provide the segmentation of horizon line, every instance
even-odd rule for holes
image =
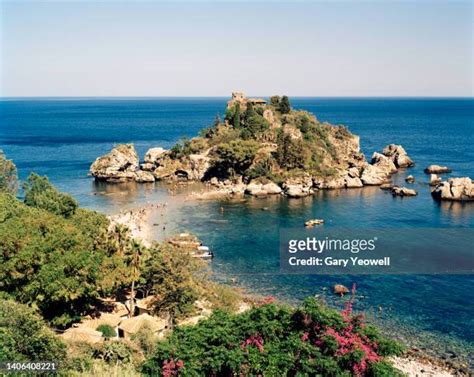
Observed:
[[[76,99],[80,100],[97,99],[191,99],[212,99],[231,98],[230,94],[226,96],[218,95],[207,95],[199,96],[195,95],[169,96],[165,95],[151,96],[91,96],[85,95],[83,96],[0,96],[0,100],[15,100],[30,99],[34,100],[49,99]],[[474,95],[468,96],[440,95],[396,95],[398,96],[370,95],[365,96],[347,95],[336,96],[332,95],[288,95],[289,98],[328,98],[365,99],[474,99]],[[258,97],[269,98],[274,95],[249,95],[246,97]]]

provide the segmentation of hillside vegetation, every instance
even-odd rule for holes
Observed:
[[[315,116],[305,111],[292,109],[288,97],[271,97],[269,103],[254,103],[252,99],[234,95],[227,108],[223,122],[218,116],[212,127],[202,130],[199,137],[183,140],[172,148],[167,158],[171,160],[178,160],[185,164],[189,156],[199,154],[208,157],[209,168],[205,173],[204,180],[216,177],[220,179],[233,178],[240,176],[246,181],[254,179],[267,179],[277,182],[283,182],[286,178],[306,173],[321,177],[333,176],[348,168],[350,164],[364,159],[359,150],[359,138],[353,135],[343,126],[336,126],[319,122]],[[162,166],[173,165],[163,159]]]
[[[102,214],[80,208],[72,196],[57,191],[47,178],[32,174],[24,184],[25,201],[17,199],[10,184],[0,186],[0,362],[15,361],[59,361],[59,376],[110,375],[113,366],[116,375],[186,376],[283,375],[393,376],[397,373],[384,359],[385,355],[398,354],[402,351],[399,345],[380,336],[374,328],[364,325],[361,317],[352,315],[352,299],[342,314],[321,305],[313,299],[307,300],[303,307],[296,309],[267,300],[240,314],[235,314],[241,301],[240,295],[234,290],[209,281],[201,264],[187,248],[164,243],[155,243],[150,247],[144,247],[139,240],[131,238],[127,228],[113,224]],[[106,325],[97,327],[101,339],[95,344],[69,340],[57,335],[87,317],[94,318],[108,312],[108,302],[134,296],[137,289],[155,294],[150,314],[169,318],[170,330],[161,338],[146,327],[140,328],[131,338],[114,338],[116,329]],[[195,314],[198,301],[209,303],[214,314],[195,325],[180,325],[180,320]],[[17,178],[15,174],[4,178]]]

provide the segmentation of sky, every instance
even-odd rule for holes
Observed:
[[[45,1],[0,0],[0,97],[49,96],[229,96],[232,91],[241,91],[253,95],[285,94],[297,96],[473,96],[474,26],[473,1],[296,1],[292,2],[270,1],[261,2],[241,1],[175,2],[153,1]]]

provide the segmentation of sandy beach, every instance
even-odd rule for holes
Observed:
[[[151,205],[151,204],[144,207],[128,210],[124,210],[117,214],[108,217],[112,226],[118,224],[126,226],[130,231],[132,237],[142,242],[147,247],[151,246],[154,239],[150,222],[149,223],[149,218],[155,205]]]

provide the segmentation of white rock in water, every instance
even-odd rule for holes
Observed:
[[[387,171],[377,166],[373,165],[367,165],[364,169],[361,176],[361,180],[364,185],[380,185],[384,183],[387,179],[388,175]]]
[[[262,190],[269,194],[280,194],[282,191],[281,187],[279,187],[276,183],[272,182],[268,182],[270,183],[267,183],[262,186]]]
[[[416,196],[417,194],[417,193],[414,189],[410,189],[405,187],[393,187],[392,190],[392,194],[395,196]]]
[[[155,181],[155,177],[154,176],[151,172],[139,170],[139,171],[136,172],[136,179],[135,177],[136,182],[142,183],[149,182],[153,182]]]
[[[245,190],[246,193],[253,196],[265,194],[262,191],[262,184],[260,183],[254,182],[250,182],[247,186]]]
[[[428,174],[433,174],[450,173],[452,170],[449,168],[445,166],[435,165],[431,165],[424,169],[424,172]]]
[[[437,185],[432,192],[432,196],[436,199],[440,200],[463,201],[474,201],[474,185],[472,181],[468,176],[463,178],[451,178],[447,180],[449,181],[444,181]]]
[[[401,145],[391,144],[384,148],[382,153],[393,161],[396,167],[399,168],[410,167],[414,165],[413,161],[407,154],[407,153]]]
[[[375,152],[374,151],[371,161],[372,165],[376,166],[385,171],[387,175],[397,172],[397,168],[395,164],[392,159],[382,154]]]
[[[430,177],[430,186],[435,186],[441,183],[441,178],[436,174],[431,174]]]

